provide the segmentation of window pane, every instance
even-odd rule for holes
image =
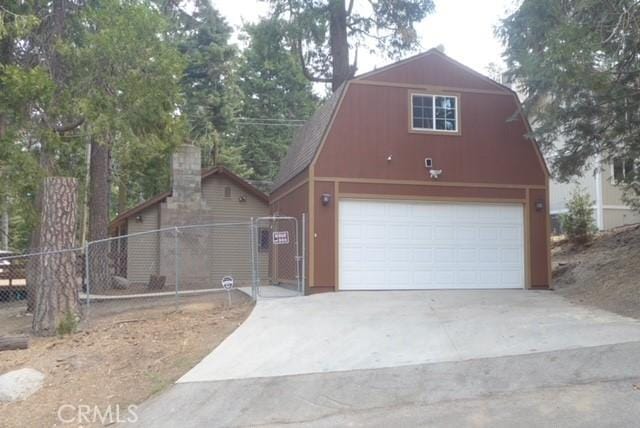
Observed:
[[[455,109],[456,107],[456,98],[454,97],[450,97],[449,100],[449,108]]]
[[[413,128],[423,128],[423,120],[420,118],[414,118],[413,121]]]
[[[432,119],[433,117],[433,109],[430,107],[426,107],[424,108],[423,117],[427,119]]]
[[[433,129],[433,120],[430,118],[424,120],[424,128],[427,129]]]
[[[455,119],[456,117],[455,110],[446,110],[446,118],[449,119]]]
[[[413,96],[413,105],[416,106],[423,106],[423,98],[425,97],[419,96]]]
[[[446,120],[445,125],[446,123],[446,129],[450,131],[455,131],[456,129],[456,124],[454,120]]]
[[[633,159],[626,159],[625,162],[624,167],[624,171],[625,177],[631,177],[633,174],[634,163]]]
[[[437,108],[440,107],[444,107],[443,102],[444,104],[444,97],[436,97],[435,100],[435,105]]]
[[[616,181],[620,181],[624,179],[623,164],[621,159],[615,158],[613,161],[613,172],[614,180]]]
[[[445,121],[446,120],[438,119],[436,121],[436,129],[439,130],[446,130]]]
[[[436,118],[439,119],[444,118],[445,116],[445,110],[440,108],[436,108]]]
[[[413,109],[413,115],[415,119],[415,117],[422,118],[423,116],[423,109],[422,107],[414,106]]]

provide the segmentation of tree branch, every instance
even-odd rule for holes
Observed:
[[[85,120],[84,116],[72,122],[64,124],[56,125],[52,127],[54,131],[60,133],[64,133],[75,129],[82,125],[85,121]]]
[[[302,43],[300,39],[295,42],[297,54],[299,59],[303,74],[305,78],[311,81],[323,83],[331,83],[332,79],[330,78],[318,76],[313,75],[308,68],[305,60],[302,47]]]
[[[354,0],[350,0],[347,10],[347,17],[351,16],[354,4]]]

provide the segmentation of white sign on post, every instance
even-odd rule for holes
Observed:
[[[229,290],[233,289],[234,285],[234,281],[233,277],[230,276],[226,276],[222,278],[221,282],[222,286],[225,290]]]
[[[276,245],[288,244],[289,242],[289,232],[287,231],[280,231],[276,232],[273,232],[273,243]]]

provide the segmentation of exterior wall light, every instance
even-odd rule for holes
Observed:
[[[242,202],[246,202],[247,201],[246,197],[247,196],[241,195],[238,200],[242,203]]]
[[[143,218],[142,215],[138,215],[135,217],[135,221],[138,223],[142,223],[143,222]]]
[[[541,211],[543,210],[545,205],[543,200],[539,199],[540,200],[536,200],[535,205],[535,210],[537,211]]]
[[[323,193],[321,196],[321,202],[323,206],[328,206],[331,200],[331,194],[327,193]]]

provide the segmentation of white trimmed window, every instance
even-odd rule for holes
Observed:
[[[458,100],[456,96],[447,96],[424,94],[417,94],[413,93],[411,96],[411,110],[412,112],[411,125],[412,130],[423,131],[454,132],[458,132],[459,125],[458,120]]]
[[[614,158],[612,164],[612,173],[613,183],[624,182],[627,177],[631,177],[634,171],[635,167],[635,163],[633,159],[629,158]]]

